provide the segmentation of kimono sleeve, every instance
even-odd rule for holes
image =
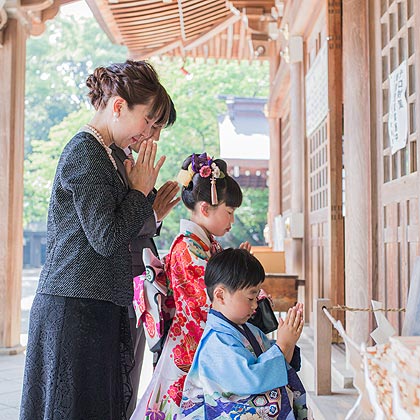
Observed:
[[[258,394],[287,385],[288,381],[286,362],[282,353],[276,344],[256,358],[254,354],[244,346],[242,342],[231,336],[214,332],[207,336],[200,349],[199,360],[199,374],[201,378],[207,378],[210,382],[218,384],[220,393],[231,393],[239,396],[246,395]]]
[[[205,268],[210,255],[194,241],[186,237],[180,237],[172,248],[169,260],[164,261],[168,268],[168,275],[170,282],[176,307],[177,319],[178,325],[182,331],[180,335],[181,339],[181,344],[184,357],[174,359],[176,365],[183,370],[187,370],[190,366],[205,326],[210,305],[205,286],[204,279]]]

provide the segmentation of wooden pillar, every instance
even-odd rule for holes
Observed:
[[[333,303],[344,304],[344,227],[342,209],[342,85],[342,43],[341,0],[327,0],[327,25],[328,47],[328,102],[329,106],[328,121],[328,159],[329,165],[328,178],[329,190],[328,241],[327,272],[325,277],[324,290],[324,295],[330,297]]]
[[[290,166],[291,170],[291,202],[290,215],[291,223],[296,224],[303,223],[304,195],[304,164],[305,160],[304,151],[304,126],[303,89],[303,67],[302,62],[290,63],[290,118],[291,154],[290,158],[291,162]],[[296,225],[291,230],[291,238],[285,239],[286,263],[286,271],[291,274],[297,274],[300,278],[304,278],[303,255],[303,239],[294,235]]]
[[[27,34],[21,23],[14,19],[9,19],[6,26],[2,31],[3,37],[0,53],[0,152],[1,159],[0,172],[0,316],[0,351],[17,351],[21,348],[20,343],[20,330],[21,314],[20,310],[22,273],[23,232],[23,172],[24,150],[24,109],[26,42]]]
[[[276,90],[278,87],[275,82],[277,74],[279,70],[280,62],[280,56],[277,51],[276,44],[273,40],[269,44],[270,66],[270,97],[268,107],[270,147],[269,174],[268,180],[269,188],[269,202],[267,219],[270,233],[270,241],[269,246],[273,246],[274,218],[281,213],[281,199],[282,195],[281,184],[281,130],[278,107],[280,92]]]
[[[272,246],[274,242],[274,218],[281,213],[281,199],[282,195],[281,184],[281,148],[280,119],[276,117],[271,117],[269,120],[270,148],[269,173],[269,201],[268,222],[270,231],[271,243],[268,245]]]
[[[291,104],[290,112],[292,145],[291,154],[291,159],[292,163],[291,168],[292,177],[291,194],[291,210],[295,213],[302,212],[304,203],[304,187],[303,183],[304,173],[304,122],[305,120],[303,104],[303,86],[304,82],[303,73],[303,66],[302,62],[290,63],[290,72],[291,90],[290,94]]]
[[[371,289],[373,269],[372,243],[373,227],[376,223],[376,218],[372,217],[375,212],[377,200],[372,191],[372,175],[376,177],[372,167],[371,129],[369,48],[369,3],[364,0],[343,0],[343,56],[344,102],[344,155],[346,200],[345,204],[346,212],[345,232],[346,244],[345,261],[346,273],[346,305],[365,308],[370,306]],[[346,332],[357,342],[365,342],[369,336],[369,315],[365,312],[347,312]]]

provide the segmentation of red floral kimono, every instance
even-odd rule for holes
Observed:
[[[192,363],[193,358],[205,326],[210,305],[210,301],[207,295],[204,282],[204,274],[208,259],[212,254],[221,250],[221,246],[213,238],[209,239],[204,230],[197,224],[188,220],[181,220],[180,227],[180,234],[174,241],[165,263],[167,273],[173,293],[175,304],[175,314],[160,358],[155,370],[151,381],[145,393],[141,399],[131,419],[136,420],[175,420],[179,416],[184,382]]]

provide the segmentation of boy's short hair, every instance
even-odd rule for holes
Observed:
[[[230,293],[243,289],[259,285],[265,280],[265,273],[260,261],[248,251],[244,249],[238,249],[228,248],[214,255],[209,260],[205,272],[204,278],[208,296],[213,302],[213,292],[217,285],[222,285],[226,286]]]

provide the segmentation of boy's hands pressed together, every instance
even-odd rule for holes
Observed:
[[[302,332],[304,323],[303,316],[303,303],[297,303],[296,305],[288,310],[286,317],[284,320],[281,317],[279,320],[279,326],[277,332],[277,337],[276,344],[279,346],[287,361],[290,362],[292,358],[295,346]]]

